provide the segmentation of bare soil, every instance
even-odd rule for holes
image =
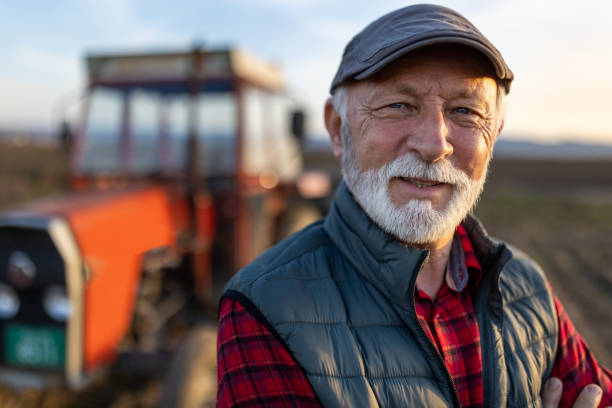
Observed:
[[[483,198],[475,211],[490,233],[519,247],[536,260],[545,270],[553,288],[576,326],[602,364],[612,368],[612,162],[601,161],[591,162],[501,160],[495,158]],[[52,391],[44,394],[31,390],[16,392],[0,387],[0,406],[15,407],[155,407],[160,394],[163,372],[148,379],[109,374],[79,394],[68,394],[60,390]],[[26,200],[61,192],[66,188],[67,158],[59,148],[33,146],[25,147],[0,144],[0,210]]]
[[[612,368],[612,166],[612,162],[604,161],[593,162],[496,160],[492,165],[491,176],[482,199],[476,210],[476,214],[492,235],[509,242],[520,248],[539,263],[546,273],[554,290],[580,333],[587,342],[600,363]]]

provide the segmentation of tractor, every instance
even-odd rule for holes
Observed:
[[[214,361],[214,322],[217,303],[223,287],[232,274],[278,240],[319,217],[332,187],[325,173],[303,171],[304,114],[287,95],[279,69],[234,49],[195,49],[186,51],[132,54],[99,54],[86,56],[88,79],[79,122],[73,133],[65,124],[61,139],[70,152],[69,189],[64,195],[26,203],[0,215],[0,381],[19,387],[63,387],[79,391],[120,361],[129,361],[129,355],[153,357],[173,352],[161,398],[161,406],[192,406],[207,390],[202,377],[214,388],[216,379],[201,359]]]

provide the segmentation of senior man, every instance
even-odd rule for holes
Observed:
[[[348,43],[331,87],[332,96],[325,106],[325,121],[336,156],[341,159],[343,178],[327,217],[273,247],[240,272],[229,283],[220,306],[218,350],[219,373],[218,406],[435,407],[458,406],[466,407],[593,406],[612,403],[612,374],[598,365],[553,294],[540,268],[521,251],[491,238],[469,213],[483,189],[494,143],[504,124],[504,101],[514,77],[498,50],[462,15],[441,6],[419,5],[399,9],[371,23]]]

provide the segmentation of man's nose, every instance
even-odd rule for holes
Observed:
[[[448,140],[449,132],[443,111],[438,109],[433,109],[423,112],[423,116],[419,124],[408,138],[407,142],[410,150],[418,155],[423,160],[427,162],[435,162],[448,157],[453,153],[453,146]]]

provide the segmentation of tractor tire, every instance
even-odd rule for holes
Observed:
[[[196,327],[189,332],[174,357],[163,385],[160,399],[159,408],[176,408],[215,407],[216,399],[217,374],[216,365],[216,348],[217,326],[211,323]]]

